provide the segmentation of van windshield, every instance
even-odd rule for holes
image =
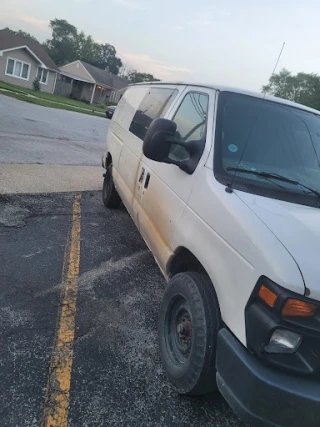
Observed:
[[[320,115],[287,105],[239,94],[228,92],[222,92],[219,97],[215,143],[214,170],[216,178],[224,184],[232,186],[241,190],[265,196],[313,206],[319,206],[319,198],[316,193],[320,191]],[[268,174],[289,178],[287,180],[280,180],[274,178]]]

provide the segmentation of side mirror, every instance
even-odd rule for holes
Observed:
[[[172,142],[169,138],[173,139],[177,128],[176,123],[170,120],[162,118],[158,118],[153,120],[148,129],[145,135],[143,145],[143,154],[150,159],[155,161],[162,162],[167,162]]]
[[[154,119],[146,132],[143,144],[143,154],[148,158],[155,161],[165,163],[177,165],[180,169],[189,174],[191,174],[195,171],[203,152],[205,145],[205,139],[185,142],[175,138],[177,125],[176,123],[170,120],[162,118]],[[183,147],[188,154],[188,158],[181,160],[174,159],[170,154],[170,150],[174,145]]]

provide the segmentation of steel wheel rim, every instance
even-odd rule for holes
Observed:
[[[166,314],[165,325],[165,336],[166,344],[170,358],[174,364],[179,365],[187,363],[190,357],[192,348],[192,318],[189,305],[185,298],[181,295],[177,295],[171,300]]]

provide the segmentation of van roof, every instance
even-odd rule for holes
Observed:
[[[266,95],[262,93],[250,91],[243,89],[221,85],[215,84],[209,84],[200,82],[180,81],[157,81],[153,82],[145,82],[134,84],[135,85],[175,85],[194,86],[199,87],[208,88],[220,91],[225,91],[237,93],[268,100],[287,105],[291,106],[311,112],[315,113],[319,115],[320,111],[308,107],[304,105],[269,95]]]

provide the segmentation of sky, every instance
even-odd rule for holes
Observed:
[[[319,0],[177,0],[1,0],[0,17],[0,29],[7,26],[15,30],[21,29],[35,35],[41,42],[51,36],[49,21],[54,18],[65,19],[88,35],[92,35],[95,41],[109,43],[115,46],[118,56],[130,67],[142,72],[149,72],[159,79],[173,81],[182,80],[204,82],[233,86],[260,92],[262,85],[267,83],[274,67],[283,43],[286,43],[277,70],[278,72],[284,67],[295,73],[300,71],[320,73],[320,27],[319,23],[320,9]]]

